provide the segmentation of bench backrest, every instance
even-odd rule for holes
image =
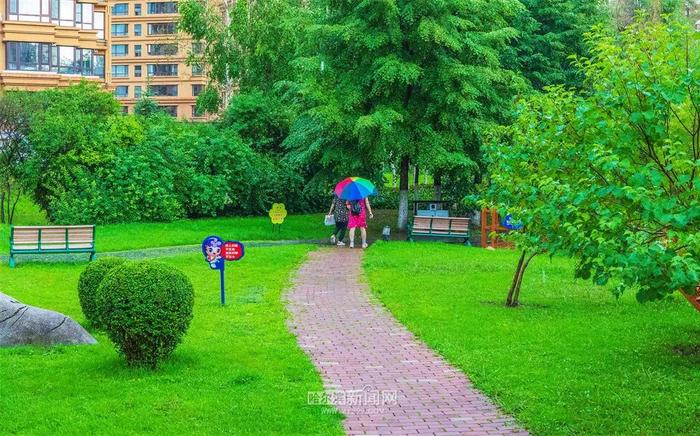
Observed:
[[[429,231],[435,233],[439,233],[465,235],[469,233],[469,218],[453,217],[421,217],[417,216],[414,217],[413,228],[419,231]]]
[[[90,249],[94,248],[94,238],[95,234],[93,225],[87,225],[85,226],[18,226],[12,227],[10,240],[11,244],[11,249],[14,251],[73,250]]]

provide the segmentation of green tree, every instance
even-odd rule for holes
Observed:
[[[268,90],[277,82],[291,77],[290,63],[295,57],[305,29],[310,21],[311,9],[307,0],[256,0],[220,1],[198,0],[179,1],[180,20],[179,27],[196,41],[188,59],[190,64],[205,65],[210,82],[209,87],[218,92],[205,92],[199,101],[208,112],[217,112],[220,106],[227,106],[234,92],[246,93],[252,90]],[[212,98],[218,94],[220,98]]]
[[[28,138],[30,130],[30,119],[33,112],[40,109],[39,101],[30,94],[25,93],[10,92],[0,96],[0,223],[12,223],[17,203],[21,197],[31,186],[31,179],[27,166],[27,161],[31,158],[32,148]]]
[[[518,70],[528,79],[535,89],[540,90],[549,85],[561,84],[577,87],[581,85],[582,75],[572,64],[570,57],[574,55],[586,55],[584,35],[594,25],[605,20],[604,7],[600,1],[560,0],[520,0],[524,7],[515,18],[514,25],[519,33],[512,46],[505,54],[503,63]]]
[[[515,74],[503,68],[500,62],[501,53],[515,33],[507,21],[520,4],[511,1],[421,0],[401,0],[356,2],[328,1],[326,15],[309,31],[316,48],[294,62],[302,75],[301,85],[295,91],[308,108],[295,123],[286,144],[292,151],[290,158],[317,170],[340,175],[341,171],[362,170],[365,176],[375,176],[388,162],[400,167],[399,228],[406,228],[408,206],[408,170],[411,162],[435,173],[454,169],[474,180],[480,172],[481,145],[484,131],[494,123],[502,120],[509,107],[512,96],[522,84]]]
[[[678,290],[691,296],[700,280],[700,102],[700,35],[683,20],[665,23],[641,20],[617,35],[599,28],[591,36],[592,58],[579,60],[578,65],[585,74],[588,91],[580,94],[556,88],[523,102],[517,121],[509,131],[506,142],[490,150],[492,183],[490,196],[503,211],[509,211],[525,223],[524,232],[513,237],[523,249],[566,253],[579,259],[578,275],[602,285],[613,279],[619,283],[615,292],[636,288],[639,301],[662,298]]]

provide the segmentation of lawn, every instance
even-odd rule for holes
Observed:
[[[225,217],[183,220],[167,223],[138,223],[99,225],[96,230],[96,248],[99,253],[148,248],[180,246],[200,244],[204,237],[215,234],[225,239],[247,241],[293,240],[324,240],[330,236],[331,229],[323,225],[324,214],[309,214],[307,215],[289,215],[279,230],[273,230],[269,217]],[[15,225],[47,225],[46,217],[30,201],[25,200],[19,205]],[[380,239],[382,227],[388,225],[395,227],[396,211],[377,211],[375,219],[369,222],[371,239]],[[0,225],[0,254],[7,254],[9,250],[9,226]],[[397,238],[405,237],[395,232]]]
[[[365,256],[365,266],[373,292],[399,320],[437,351],[471,377],[475,384],[535,434],[697,434],[700,412],[700,314],[680,298],[644,305],[638,304],[631,293],[617,301],[608,290],[573,278],[573,263],[567,259],[541,257],[533,262],[523,284],[521,300],[525,305],[516,309],[505,308],[503,304],[518,254],[509,250],[495,252],[445,244],[380,243],[373,246]]]
[[[0,349],[0,434],[209,434],[222,433],[253,434],[338,434],[342,432],[341,415],[307,404],[307,391],[322,391],[322,383],[313,366],[286,328],[287,314],[280,295],[288,284],[290,275],[311,248],[307,245],[271,248],[251,248],[242,262],[227,268],[228,304],[224,309],[219,305],[218,274],[210,270],[200,255],[186,255],[161,259],[185,272],[193,282],[196,294],[193,322],[185,339],[172,358],[157,371],[129,369],[115,352],[105,335],[97,333],[98,345],[83,347],[32,348]],[[27,263],[13,270],[0,264],[0,290],[27,303],[61,311],[84,323],[76,292],[78,276],[84,265],[66,264]]]

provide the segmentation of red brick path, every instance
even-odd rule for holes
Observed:
[[[466,376],[451,366],[417,339],[378,304],[370,301],[369,291],[362,278],[361,250],[339,249],[324,249],[311,253],[309,260],[300,269],[294,286],[288,296],[288,307],[292,314],[290,325],[301,346],[310,357],[322,375],[327,393],[325,397],[320,393],[310,393],[309,400],[312,404],[325,401],[332,402],[346,417],[344,425],[348,434],[528,434],[502,413],[491,401],[473,387]]]

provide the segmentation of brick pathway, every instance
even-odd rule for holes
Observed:
[[[346,417],[344,424],[346,431],[352,434],[527,434],[508,417],[501,413],[489,399],[472,387],[466,376],[452,367],[415,337],[378,304],[370,301],[369,292],[362,279],[361,250],[339,249],[322,249],[310,254],[310,258],[300,269],[294,286],[288,296],[288,307],[292,314],[290,325],[301,346],[311,358],[323,377],[327,396]],[[312,403],[324,400],[323,396],[311,393],[309,399]]]

